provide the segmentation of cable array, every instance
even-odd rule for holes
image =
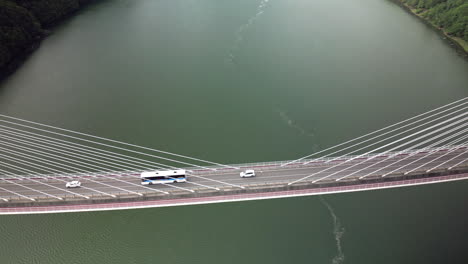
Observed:
[[[143,196],[149,193],[160,195],[167,195],[176,192],[188,192],[193,193],[197,190],[220,190],[224,188],[245,189],[248,184],[237,175],[241,170],[254,165],[227,165],[183,155],[74,131],[0,114],[0,200],[7,202],[10,196],[35,201],[35,196],[61,200],[68,196],[90,199],[94,195],[116,198],[121,194]],[[290,185],[302,182],[314,184],[328,181],[360,180],[372,177],[385,177],[396,174],[405,175],[422,172],[427,173],[439,170],[449,170],[467,165],[468,157],[468,98],[464,98],[405,120],[292,161],[269,164],[267,171],[271,174],[264,182]],[[159,170],[172,170],[184,168],[193,180],[183,184],[162,184],[157,187],[140,184],[140,172]],[[78,178],[87,183],[79,189],[66,189],[63,184]],[[259,165],[259,180],[264,168]]]
[[[133,182],[131,178],[139,178],[139,173],[143,171],[181,169],[181,165],[191,169],[201,169],[215,171],[221,168],[237,169],[236,167],[169,152],[87,134],[38,123],[5,115],[0,115],[0,171],[0,180],[15,185],[38,192],[46,196],[58,199],[58,196],[34,189],[15,180],[29,180],[41,186],[45,186],[63,191],[63,187],[52,185],[43,180],[52,180],[65,182],[77,177],[88,177],[87,181],[103,186],[110,191],[104,192],[93,188],[82,187],[90,191],[115,198],[114,192],[119,191],[142,196],[141,190],[169,194],[169,192],[149,187]],[[210,181],[240,188],[244,187],[192,174],[189,170],[189,175]],[[219,188],[195,182],[189,184],[211,189],[219,190]],[[166,185],[171,188],[191,192],[195,192],[191,189],[172,185]],[[88,199],[88,196],[66,189],[65,192]],[[116,184],[109,184],[106,179],[123,183],[126,187],[120,187]],[[21,196],[16,192],[1,187],[3,191]],[[134,186],[128,189],[127,185]]]
[[[301,178],[288,183],[288,185],[311,179],[313,183],[332,179],[337,181],[354,176],[371,168],[376,168],[358,178],[362,179],[417,155],[422,150],[428,150],[429,152],[413,161],[384,174],[383,177],[399,171],[411,164],[416,163],[428,158],[432,154],[441,149],[450,148],[446,155],[460,150],[457,146],[463,147],[461,152],[449,160],[444,160],[442,164],[435,165],[436,161],[442,159],[445,155],[441,155],[405,172],[407,174],[429,165],[434,165],[428,172],[436,169],[460,157],[465,157],[468,150],[465,147],[467,143],[468,120],[468,102],[467,97],[386,127],[367,134],[320,151],[286,163],[281,166],[284,166],[301,163],[304,165],[321,160],[325,157],[334,156],[335,158],[327,159],[325,163],[334,163],[332,165]],[[408,156],[390,164],[386,164],[390,160],[409,151],[413,151]],[[307,159],[320,154],[320,158]],[[372,160],[376,160],[369,165],[364,165]],[[380,158],[387,154],[386,158]],[[350,172],[353,168],[358,169]]]

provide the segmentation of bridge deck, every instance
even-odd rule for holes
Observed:
[[[318,188],[281,191],[261,192],[226,195],[209,196],[169,199],[142,201],[139,200],[135,201],[104,203],[81,204],[55,205],[23,207],[0,207],[0,215],[17,214],[34,214],[55,213],[76,212],[99,211],[114,210],[135,209],[161,207],[202,204],[241,201],[268,199],[328,194],[333,193],[340,193],[392,188],[446,182],[462,180],[468,179],[468,173],[459,174],[399,181],[392,181],[380,183],[367,183],[355,185]]]
[[[313,181],[322,179],[317,185],[332,181],[358,171],[359,172],[342,181],[351,181],[375,171],[381,169],[365,178],[372,179],[393,171],[392,176],[407,172],[424,164],[425,165],[412,173],[420,174],[446,161],[441,168],[443,170],[468,158],[468,153],[462,153],[466,149],[463,147],[458,150],[447,153],[447,150],[433,153],[420,152],[412,155],[404,154],[390,158],[384,155],[351,160],[345,163],[341,160],[315,162],[305,165],[297,163],[282,167],[274,164],[268,165],[245,165],[238,169],[220,169],[213,171],[196,169],[192,170],[193,175],[188,177],[188,183],[144,186],[140,185],[139,175],[135,173],[126,175],[76,176],[77,179],[81,181],[84,188],[66,189],[63,180],[70,180],[70,178],[51,176],[47,179],[39,177],[22,180],[5,177],[0,180],[0,207],[9,207],[13,203],[27,202],[29,207],[31,202],[28,198],[35,199],[35,203],[45,202],[55,200],[52,196],[75,202],[81,200],[86,200],[81,195],[96,199],[111,198],[105,194],[115,195],[117,199],[123,197],[156,196],[160,199],[172,198],[176,195],[190,194],[194,192],[199,194],[219,189],[221,193],[225,191],[257,188],[263,185],[285,185],[315,173],[317,174],[302,181],[309,184]],[[255,168],[257,176],[253,178],[239,178],[239,172],[247,168]],[[466,162],[456,167],[467,167]],[[322,178],[335,173],[340,172],[326,179]]]

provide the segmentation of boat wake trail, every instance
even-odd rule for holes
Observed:
[[[227,61],[230,63],[234,63],[235,61],[235,55],[239,49],[242,42],[243,42],[244,38],[243,36],[245,31],[249,29],[254,22],[264,13],[266,7],[267,7],[269,0],[261,0],[254,16],[250,17],[246,23],[240,26],[235,35],[235,39],[234,43],[229,50],[228,55]]]
[[[337,249],[337,254],[332,260],[332,264],[339,264],[344,262],[345,258],[344,254],[342,250],[341,241],[345,231],[344,227],[342,227],[339,219],[336,215],[332,207],[326,201],[322,196],[319,196],[321,203],[325,206],[326,206],[333,220],[333,233],[335,237]]]
[[[298,124],[289,117],[287,112],[280,109],[278,109],[276,110],[283,121],[290,127],[295,129],[300,132],[301,135],[305,135],[310,137],[314,137],[315,136],[313,132],[311,130],[310,132]]]

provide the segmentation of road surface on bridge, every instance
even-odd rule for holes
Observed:
[[[399,175],[424,165],[410,174],[422,173],[445,162],[438,170],[444,170],[467,159],[466,147],[459,147],[455,150],[441,150],[430,154],[425,151],[414,153],[410,152],[391,157],[384,155],[370,156],[353,159],[349,158],[347,163],[343,157],[333,161],[319,160],[307,164],[299,163],[293,163],[286,166],[280,166],[281,163],[236,165],[240,169],[219,168],[215,170],[187,169],[192,172],[188,177],[188,182],[173,184],[142,186],[140,182],[139,173],[132,173],[125,175],[109,175],[91,176],[87,175],[75,176],[73,180],[81,181],[83,188],[66,189],[64,181],[72,180],[71,178],[53,176],[47,177],[34,177],[30,179],[19,180],[5,175],[0,182],[0,207],[5,206],[12,201],[20,201],[30,197],[38,201],[42,199],[51,200],[45,193],[66,199],[86,199],[75,195],[71,193],[92,197],[102,197],[106,194],[118,196],[130,196],[147,195],[151,193],[162,195],[178,194],[218,190],[247,189],[261,185],[274,184],[287,184],[313,174],[316,174],[302,181],[309,183],[318,180],[317,185],[335,180],[357,171],[359,172],[341,181],[353,180],[382,168],[374,174],[370,175],[364,179],[379,178],[386,173],[393,172],[386,177],[390,178],[394,175]],[[256,169],[256,177],[250,178],[239,178],[239,172],[248,168]],[[463,162],[453,169],[468,166],[467,162]],[[323,178],[336,172],[340,172],[327,178]],[[15,197],[14,193],[22,195]]]

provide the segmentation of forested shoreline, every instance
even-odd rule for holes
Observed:
[[[419,17],[425,20],[435,27],[442,31],[460,45],[467,54],[468,52],[468,0],[395,0],[402,4]]]
[[[95,0],[0,0],[0,79],[15,70],[25,56],[34,50],[38,45],[43,37],[47,35],[47,28],[77,11],[83,6]]]

